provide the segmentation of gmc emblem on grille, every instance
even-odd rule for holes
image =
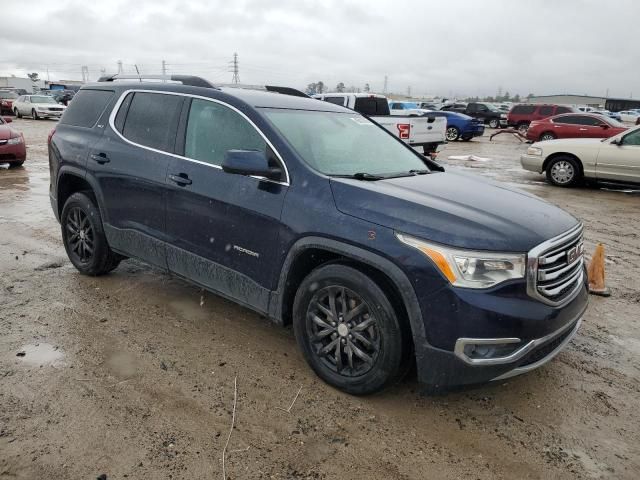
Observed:
[[[583,253],[583,244],[579,244],[572,248],[566,252],[567,256],[567,262],[570,264],[574,263]]]

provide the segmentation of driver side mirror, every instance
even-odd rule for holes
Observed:
[[[281,181],[282,177],[282,168],[271,166],[269,160],[264,152],[247,150],[230,150],[225,153],[225,156],[221,166],[223,170],[228,173],[249,176],[263,177],[270,180]]]
[[[622,139],[616,139],[611,142],[612,145],[622,146],[623,144]]]

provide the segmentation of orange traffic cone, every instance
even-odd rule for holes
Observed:
[[[604,245],[600,242],[596,247],[588,267],[589,293],[596,295],[608,297],[612,294],[609,289],[605,286],[605,264]]]

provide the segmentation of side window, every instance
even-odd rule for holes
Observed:
[[[404,105],[400,103],[395,103],[391,104],[391,109],[394,110],[402,110],[404,109]]]
[[[132,100],[135,93],[129,93],[122,102],[116,115],[114,122],[116,130],[118,130],[121,134],[123,131],[125,119],[129,109]]]
[[[567,107],[560,106],[556,108],[556,114],[569,113],[571,113],[571,109]]]
[[[31,97],[25,96],[24,99],[24,103],[31,103],[30,98]]]
[[[191,104],[186,131],[185,146],[185,156],[189,158],[220,166],[224,159],[225,153],[230,150],[252,150],[266,152],[266,142],[251,124],[238,113],[229,108],[211,101],[194,99]]]
[[[480,104],[475,106],[475,110],[479,112],[487,112],[488,110],[487,106],[485,105]],[[473,111],[472,109],[471,111]]]
[[[553,115],[554,109],[554,107],[552,106],[541,106],[539,109],[538,114],[541,115],[545,116],[549,116]]]
[[[135,143],[162,151],[172,151],[175,136],[177,121],[184,97],[177,95],[140,92],[135,92],[124,122],[122,133],[124,137]]]
[[[75,96],[73,101],[66,110],[59,123],[70,125],[89,128],[93,127],[96,123],[114,94],[114,91],[102,90],[80,90]]]
[[[324,100],[330,103],[342,106],[344,106],[344,97],[325,97]]]
[[[622,142],[623,145],[638,146],[640,146],[640,130],[636,130],[632,132],[623,137]]]
[[[594,117],[586,116],[582,116],[584,117],[580,117],[581,125],[592,126],[599,126],[603,124],[604,123]]]
[[[576,116],[568,115],[553,120],[553,123],[566,124],[577,125],[581,124],[580,122],[580,118]]]

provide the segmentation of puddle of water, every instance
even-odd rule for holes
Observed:
[[[59,349],[50,344],[44,343],[37,343],[39,344],[25,345],[19,351],[18,358],[26,363],[34,365],[50,365],[56,363],[64,357],[64,353]]]

